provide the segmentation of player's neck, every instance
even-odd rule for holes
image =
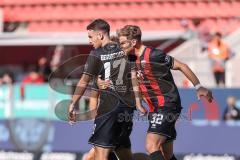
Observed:
[[[141,44],[135,48],[135,55],[138,57],[140,57],[143,53],[146,47],[145,45]]]
[[[110,38],[107,37],[106,36],[102,42],[102,47],[111,42]]]

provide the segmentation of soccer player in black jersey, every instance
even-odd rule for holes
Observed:
[[[111,83],[105,90],[100,92],[100,102],[98,106],[97,115],[94,122],[95,128],[93,133],[89,140],[89,143],[94,145],[95,149],[95,160],[107,160],[110,151],[114,149],[125,148],[129,150],[131,146],[130,139],[129,137],[132,129],[132,119],[123,119],[119,120],[119,115],[128,113],[131,117],[135,106],[143,112],[145,111],[142,107],[138,94],[138,87],[132,87],[137,85],[137,81],[133,81],[126,75],[130,74],[133,79],[136,79],[135,66],[129,63],[126,54],[117,43],[112,43],[109,37],[110,27],[108,23],[100,18],[87,25],[88,36],[90,43],[95,49],[91,51],[86,63],[83,74],[79,81],[72,97],[72,102],[69,107],[70,124],[72,115],[75,115],[76,111],[75,105],[83,94],[90,80],[97,78],[100,74],[105,80],[109,80]],[[128,159],[132,159],[130,154]]]
[[[196,89],[198,98],[203,96],[207,98],[210,103],[213,99],[211,91],[205,88],[201,85],[199,80],[189,67],[185,64],[174,58],[168,55],[161,50],[143,45],[141,41],[141,36],[142,34],[140,28],[137,26],[132,25],[128,25],[119,30],[118,35],[120,45],[124,49],[130,50],[134,50],[137,65],[138,75],[140,78],[140,86],[144,99],[147,103],[149,107],[149,116],[148,114],[149,126],[148,131],[146,139],[146,149],[150,156],[150,160],[175,160],[176,158],[173,153],[173,141],[176,137],[175,123],[179,116],[181,112],[181,102],[178,90],[172,77],[171,70],[178,70],[182,72],[192,83]],[[100,81],[98,84],[99,86],[104,83]]]
[[[137,160],[134,154],[131,153],[131,148],[121,148],[121,147],[116,149],[111,152],[110,153],[108,159],[111,160],[118,160],[116,159],[124,160],[128,160],[132,158]],[[95,114],[95,110],[97,110],[98,105],[99,101],[99,97],[100,91],[98,87],[95,82],[94,82],[91,88],[92,88],[91,93],[89,99],[89,109],[90,111],[94,111],[94,116]],[[95,156],[95,149],[94,147],[90,149],[90,151],[84,154],[84,160],[94,160]],[[116,36],[111,36],[110,39],[112,42],[119,43],[118,41],[118,37]],[[102,84],[106,81],[100,81],[103,82],[101,85],[103,85],[99,88],[104,89],[106,89],[109,84],[109,81],[107,81],[106,85],[104,84]],[[99,76],[99,79],[101,79],[101,76]]]

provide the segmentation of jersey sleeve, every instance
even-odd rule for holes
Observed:
[[[159,62],[165,66],[172,69],[174,64],[174,58],[171,56],[166,54],[164,51],[160,50],[159,50],[157,55],[158,61]]]
[[[94,56],[94,51],[91,51],[91,52],[88,57],[87,60],[86,64],[85,64],[83,73],[91,76],[98,76],[102,68],[102,63],[100,59],[95,55]]]

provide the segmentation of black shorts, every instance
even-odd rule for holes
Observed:
[[[132,120],[133,114],[133,109],[128,107],[124,107],[121,103],[116,109],[116,110],[112,111],[112,112],[102,116],[95,119],[94,126],[94,130],[92,135],[89,140],[89,143],[95,146],[97,146],[105,148],[115,148],[113,149],[122,148],[131,148],[130,136],[132,129],[133,124]]]
[[[175,127],[175,124],[181,112],[181,108],[179,109],[169,109],[163,110],[159,109],[157,112],[153,112],[149,113],[148,117],[149,123],[148,133],[152,133],[162,135],[166,137],[166,142],[172,141],[176,139],[176,135],[177,135]]]

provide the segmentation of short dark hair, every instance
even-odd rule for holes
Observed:
[[[125,26],[121,29],[118,31],[118,37],[121,36],[126,36],[128,40],[137,39],[138,41],[142,41],[141,40],[142,33],[140,27],[135,25],[127,25]]]
[[[87,26],[87,30],[95,30],[93,31],[99,30],[104,31],[104,32],[109,34],[110,30],[110,25],[105,20],[101,19],[97,19],[92,22]]]

